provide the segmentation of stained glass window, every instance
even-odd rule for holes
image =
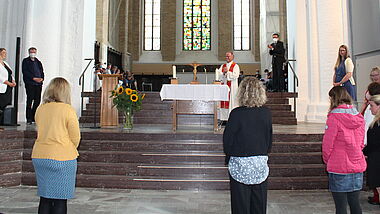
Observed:
[[[145,0],[144,5],[144,50],[151,51],[160,50],[160,0]]]
[[[250,50],[250,21],[251,17],[250,12],[250,0],[234,0],[234,50]]]
[[[183,3],[184,7],[183,12],[183,50],[211,50],[211,0],[184,0]]]

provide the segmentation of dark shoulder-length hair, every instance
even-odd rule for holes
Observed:
[[[345,88],[341,86],[334,86],[329,92],[330,102],[330,106],[329,111],[330,111],[340,105],[345,104],[352,105],[352,99]]]
[[[237,98],[238,98],[238,102],[240,106],[255,107],[260,107],[264,105],[266,103],[267,99],[266,93],[265,89],[263,85],[257,78],[248,76],[250,77],[245,77],[242,81],[239,86]]]

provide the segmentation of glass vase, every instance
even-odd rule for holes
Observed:
[[[131,110],[128,110],[124,112],[124,119],[123,128],[126,129],[130,130],[133,129],[133,114]]]

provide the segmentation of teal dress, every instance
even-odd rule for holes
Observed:
[[[339,65],[337,69],[336,67],[335,74],[336,78],[335,79],[335,83],[337,83],[341,81],[346,74],[345,61],[346,60],[342,60]],[[354,84],[353,86],[350,80],[345,81],[342,85],[347,91],[349,93],[353,100],[356,100],[356,95],[355,88]]]

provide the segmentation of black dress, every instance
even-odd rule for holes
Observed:
[[[367,185],[372,189],[378,187],[380,187],[380,126],[376,122],[373,128],[369,128],[367,132],[367,145],[364,149],[363,152],[367,157]]]
[[[0,93],[0,110],[2,110],[3,111],[7,105],[10,105],[12,100],[12,87],[9,86],[8,85],[5,93]],[[11,82],[12,82],[12,78],[11,73],[12,75],[12,70],[6,65],[4,63],[4,66],[8,72],[8,81]]]

